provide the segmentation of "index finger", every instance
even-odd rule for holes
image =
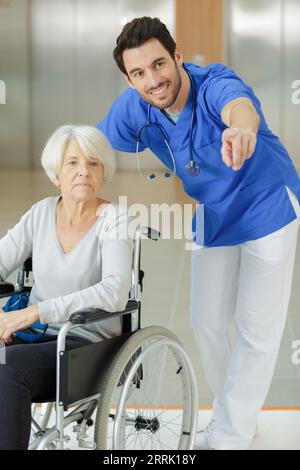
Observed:
[[[232,139],[232,145],[233,165],[232,167],[234,170],[239,169],[242,163],[242,148],[241,135],[238,135]]]

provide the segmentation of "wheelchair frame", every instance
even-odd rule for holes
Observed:
[[[69,320],[63,324],[59,331],[57,339],[56,364],[56,401],[48,403],[45,417],[41,427],[32,416],[32,428],[34,432],[34,439],[30,442],[29,450],[39,450],[47,448],[55,448],[63,451],[65,442],[69,439],[64,434],[64,429],[70,424],[77,421],[78,425],[77,439],[80,447],[96,449],[95,442],[85,442],[87,424],[98,404],[99,390],[111,363],[108,361],[99,378],[99,368],[97,372],[97,381],[88,389],[96,393],[87,393],[84,380],[76,381],[78,361],[85,365],[87,357],[98,364],[101,356],[102,363],[106,364],[102,357],[110,357],[117,354],[120,349],[130,336],[140,329],[141,296],[144,272],[140,268],[141,242],[142,235],[157,241],[160,236],[159,232],[148,227],[138,227],[135,232],[134,239],[134,247],[132,269],[132,287],[129,294],[129,300],[124,310],[120,312],[109,312],[99,309],[92,308],[79,310],[71,315]],[[122,335],[68,351],[65,347],[67,334],[76,327],[93,322],[121,316],[124,316]],[[16,290],[12,284],[4,282],[0,283],[0,298],[13,294],[22,292],[31,288],[25,286],[25,279],[31,270],[31,260],[27,260],[18,272]],[[191,375],[191,394],[196,402],[198,398],[196,380],[191,362],[181,345],[173,341],[173,347],[179,350]],[[48,429],[43,428],[48,424],[53,405],[56,409],[56,418],[55,425]],[[191,432],[193,442],[196,433],[197,419],[196,415]],[[64,412],[70,407],[77,407],[65,417]],[[80,349],[81,353],[85,350],[85,356],[75,354]],[[75,381],[75,387],[69,386],[71,376],[71,383]],[[71,387],[73,393],[68,393]]]

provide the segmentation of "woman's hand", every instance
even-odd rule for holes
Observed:
[[[39,313],[37,304],[22,310],[7,312],[3,312],[3,310],[0,310],[0,340],[4,341],[7,345],[11,343],[15,332],[26,328],[33,324],[34,322],[39,321]]]

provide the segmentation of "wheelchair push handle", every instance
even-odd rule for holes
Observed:
[[[160,236],[160,232],[147,226],[141,226],[140,229],[140,234],[145,236],[149,239],[156,241],[159,240]]]

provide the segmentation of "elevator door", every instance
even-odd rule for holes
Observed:
[[[296,80],[300,80],[300,63],[299,59],[300,43],[300,30],[299,26],[300,10],[300,2],[295,0],[237,0],[229,0],[227,14],[227,49],[228,65],[232,68],[247,82],[252,86],[262,104],[267,121],[272,129],[281,139],[287,148],[295,164],[300,168],[300,134],[298,129],[300,121],[300,104],[294,103],[292,97],[296,90],[291,87]]]
[[[166,23],[171,32],[174,33],[174,0],[154,0],[146,4],[136,0],[31,0],[32,86],[32,143],[34,166],[39,168],[41,151],[49,135],[59,126],[67,123],[95,125],[104,117],[114,99],[128,86],[113,59],[112,52],[123,25],[135,17],[146,16],[156,16]],[[135,156],[125,157],[118,155],[118,169],[136,169]],[[158,168],[162,167],[158,159],[149,155],[143,159],[144,167]]]

